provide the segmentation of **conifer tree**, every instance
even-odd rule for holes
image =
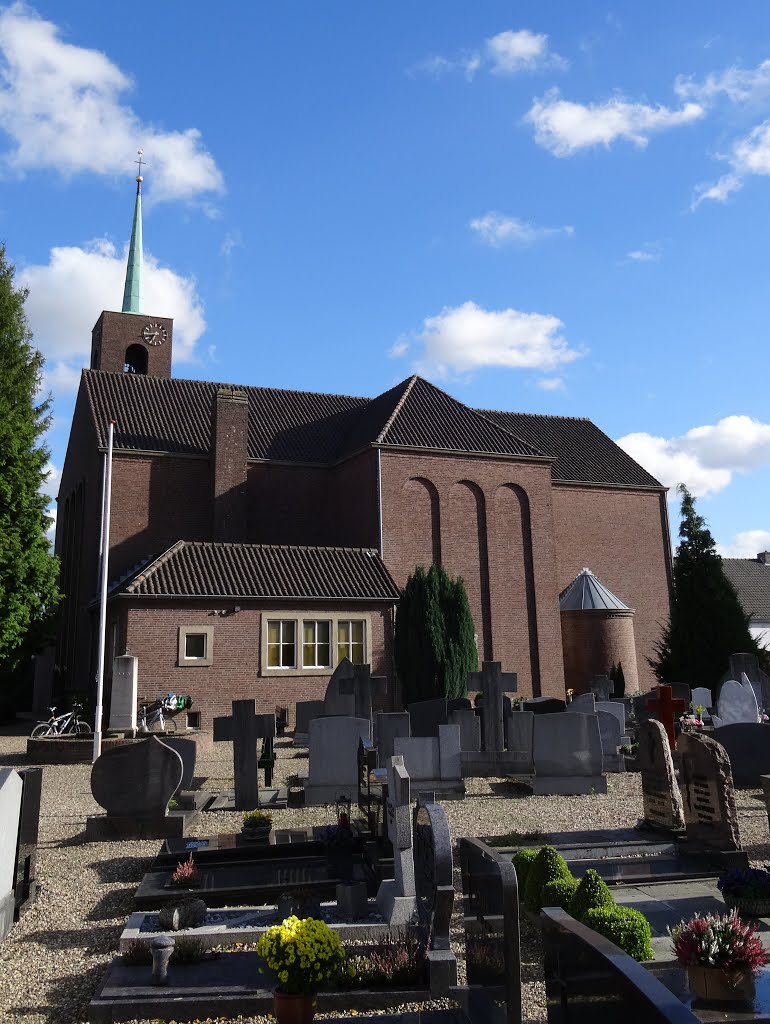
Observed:
[[[394,644],[396,667],[402,686],[404,704],[433,698],[464,696],[467,691],[467,674],[478,667],[474,625],[463,580],[450,578],[443,567],[433,564],[427,571],[420,565],[409,578],[402,592],[397,613]]]
[[[656,650],[656,657],[648,660],[659,681],[665,683],[676,681],[714,689],[727,669],[730,655],[739,652],[758,653],[758,647],[749,630],[749,616],[744,612],[733,586],[724,574],[721,558],[716,550],[715,543],[703,517],[696,512],[694,499],[685,486],[680,484],[677,490],[682,498],[679,534],[680,540],[674,566],[674,589],[669,620]]]
[[[47,498],[40,493],[45,479],[49,452],[39,439],[48,427],[50,398],[38,401],[43,361],[42,356],[32,346],[24,308],[27,291],[14,287],[14,268],[7,260],[5,246],[0,244],[0,687],[0,704],[8,705],[12,681],[22,659],[33,653],[45,639],[45,628],[60,597],[56,582],[58,562],[50,552],[46,533],[51,521],[46,514]]]

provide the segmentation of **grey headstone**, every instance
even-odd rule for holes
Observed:
[[[681,795],[677,784],[672,757],[667,735],[661,723],[651,719],[639,725],[638,761],[640,770],[645,820],[650,826],[680,832],[685,826],[684,812]]]
[[[625,760],[623,755],[618,752],[621,742],[621,733],[618,720],[614,715],[599,709],[596,713],[598,722],[603,755],[602,763],[604,772],[625,772]]]
[[[720,726],[714,730],[712,737],[724,747],[729,757],[734,785],[740,787],[760,788],[761,784],[760,776],[770,774],[770,727],[766,724],[744,723]]]
[[[757,655],[749,653],[737,653],[730,656],[728,672],[722,678],[722,682],[728,679],[740,679],[744,673],[750,681],[757,697],[758,706],[770,711],[770,677],[761,669]]]
[[[410,924],[416,909],[416,892],[414,871],[410,779],[401,756],[395,755],[388,761],[388,793],[386,805],[387,828],[394,852],[394,879],[383,880],[377,894],[377,904],[383,917],[392,927]]]
[[[482,724],[482,749],[489,751],[502,751],[505,745],[503,696],[507,693],[515,693],[517,689],[517,673],[502,673],[501,662],[483,661],[481,672],[468,673],[468,689],[481,691],[482,698],[480,705]]]
[[[408,712],[396,712],[394,713],[378,713],[375,718],[377,750],[378,750],[379,767],[385,767],[394,753],[394,741],[396,737],[410,737],[410,717]]]
[[[725,748],[715,740],[699,734],[682,733],[677,740],[677,750],[682,759],[681,782],[687,837],[691,843],[709,849],[732,851],[741,849],[738,817],[730,761]]]
[[[702,706],[707,713],[712,706],[712,699],[713,701],[711,690],[705,687],[695,687],[692,691],[691,707],[694,712],[696,706]]]
[[[734,680],[728,680],[723,684],[719,694],[717,706],[717,713],[722,726],[740,723],[756,723],[760,720],[755,693],[748,680],[744,683],[740,683]]]
[[[516,756],[513,771],[525,774],[530,774],[534,771],[533,752],[534,715],[532,712],[516,711],[506,720],[508,754]]]
[[[370,664],[355,665],[347,658],[342,658],[329,681],[324,701],[324,714],[328,716],[340,715],[350,717],[364,718],[372,721],[373,697],[384,694],[386,686],[385,677],[371,677]]]
[[[13,769],[0,769],[0,940],[6,936],[13,925],[15,905],[16,861],[16,850],[20,824],[22,797],[22,779]]]
[[[591,692],[595,695],[597,701],[606,702],[614,692],[614,682],[608,675],[595,675],[590,685]]]
[[[415,702],[407,706],[407,710],[410,716],[412,737],[433,737],[438,738],[438,725],[448,724],[448,718],[449,712],[446,698]]]
[[[447,994],[449,987],[457,983],[456,960],[451,950],[449,931],[454,899],[452,844],[446,813],[441,805],[434,802],[424,803],[420,800],[415,809],[413,821],[415,879],[419,919],[424,933],[430,937],[430,948],[428,954],[429,985],[432,995]]]
[[[460,737],[461,751],[481,751],[481,720],[474,710],[469,709],[450,712],[450,724],[458,725],[460,729]]]
[[[128,731],[135,732],[137,727],[138,664],[138,658],[127,654],[115,658],[113,662],[113,669],[111,689],[109,730],[121,732]]]
[[[601,711],[611,714],[617,718],[621,735],[625,734],[626,722],[626,716],[625,707],[621,702],[612,701],[600,702],[598,700],[595,706],[597,712]]]
[[[572,701],[566,705],[567,712],[584,712],[595,713],[596,695],[592,692],[587,692],[574,697]]]
[[[409,738],[401,737],[395,738],[394,745],[395,755],[400,755],[410,779],[414,784],[440,779],[441,773],[439,738],[430,737],[417,737],[413,736]]]
[[[141,742],[122,745],[105,751],[98,757],[91,770],[91,790],[95,800],[110,815],[141,818],[162,817],[166,815],[168,802],[178,790],[183,776],[183,762],[179,754],[155,735]]]
[[[462,776],[460,735],[460,729],[458,725],[447,724],[439,727],[439,749],[440,777],[443,781],[460,780]]]
[[[681,699],[685,701],[685,708],[689,708],[691,697],[691,689],[689,685],[685,683],[674,682],[670,684],[671,686],[673,699]]]
[[[35,894],[37,889],[37,876],[36,872],[43,769],[38,766],[16,770],[23,784],[15,873],[15,916],[17,920],[27,908],[27,904]]]
[[[318,700],[312,701],[301,701],[296,703],[295,718],[295,733],[304,734],[308,734],[310,722],[315,718],[324,714],[324,701]]]
[[[350,717],[337,716],[317,718],[310,723],[309,736],[309,774],[305,789],[306,803],[313,805],[333,803],[341,794],[352,800],[358,797],[358,750],[360,738],[370,739],[370,724],[369,720]]]
[[[529,699],[521,702],[520,707],[522,710],[533,713],[536,715],[545,714],[551,714],[565,711],[567,705],[565,701],[560,699],[546,696],[542,697]]]
[[[197,750],[196,740],[174,735],[164,736],[163,742],[180,755],[183,765],[183,774],[179,790],[191,790],[195,771]]]
[[[533,724],[533,757],[536,775],[544,777],[593,777],[602,775],[602,749],[598,722],[595,715],[579,714],[558,714],[536,715]]]

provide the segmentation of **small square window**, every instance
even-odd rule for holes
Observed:
[[[205,633],[187,633],[185,637],[185,659],[202,659],[206,657],[207,638]]]
[[[210,666],[213,662],[213,627],[205,626],[181,626],[179,630],[178,653],[178,666]]]
[[[296,629],[296,624],[294,620],[269,620],[267,634],[267,665],[271,668],[294,668],[296,664],[296,645],[295,641]]]
[[[331,646],[330,642],[331,624],[328,620],[314,621],[304,620],[303,625],[303,668],[327,668],[331,666]]]
[[[364,620],[339,620],[337,632],[338,662],[346,657],[355,665],[364,664]]]
[[[186,714],[186,729],[200,729],[201,713],[198,711],[188,711]]]

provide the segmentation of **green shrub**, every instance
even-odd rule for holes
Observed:
[[[543,905],[543,888],[549,882],[559,880],[570,880],[572,876],[563,857],[551,846],[544,846],[538,852],[527,875],[524,891],[524,901],[526,909],[535,912],[539,912]]]
[[[608,939],[637,961],[651,960],[655,957],[651,944],[651,932],[649,923],[642,913],[631,908],[616,906],[605,906],[588,910],[583,921],[586,925]]]
[[[576,890],[574,895],[567,908],[569,914],[579,921],[583,922],[588,911],[594,909],[614,906],[614,899],[608,887],[595,869],[588,869]]]
[[[512,862],[516,871],[520,899],[522,901],[527,878],[531,867],[537,855],[538,849],[521,849],[513,856]]]
[[[578,881],[573,878],[569,879],[558,879],[547,883],[543,888],[542,905],[545,907],[559,907],[567,911],[568,906],[578,887]]]

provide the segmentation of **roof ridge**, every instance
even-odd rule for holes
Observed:
[[[246,541],[179,540],[174,546],[203,547],[255,547],[297,551],[304,550],[321,551],[362,552],[374,552],[379,554],[378,549],[373,547],[359,546],[329,545],[295,544],[280,544]],[[169,548],[163,555],[169,554],[173,549]],[[158,561],[164,556],[158,556]]]
[[[485,416],[488,414],[499,415],[530,416],[547,419],[570,420],[593,423],[590,417],[584,416],[571,416],[560,414],[552,414],[499,409],[473,409],[479,414]]]
[[[548,454],[517,434],[491,419],[482,411],[470,408],[471,411],[482,418],[488,423],[506,433],[522,445],[528,448],[541,457],[550,459],[551,461],[555,461],[556,457]]]
[[[139,569],[132,580],[126,586],[126,590],[130,590],[141,578],[142,582],[149,574],[157,571],[159,567],[169,560],[176,551],[181,549],[187,542],[183,540],[178,540],[159,555],[149,559],[143,569]]]
[[[376,437],[373,443],[384,443],[382,439],[385,436],[399,414],[407,398],[419,377],[413,374],[408,380],[408,383],[402,395],[382,429]],[[398,387],[398,384],[393,387]]]

